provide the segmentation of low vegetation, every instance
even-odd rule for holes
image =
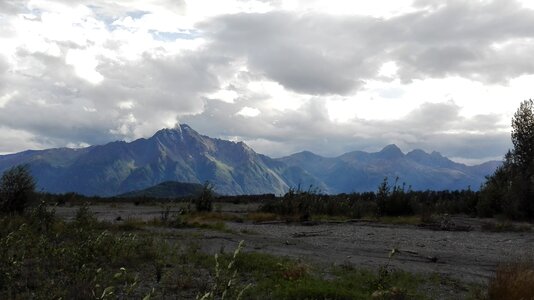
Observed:
[[[254,252],[243,252],[243,244],[238,245],[234,253],[220,253],[214,256],[205,254],[192,244],[184,245],[179,242],[171,243],[162,236],[154,236],[153,231],[137,230],[126,230],[110,223],[98,222],[87,206],[81,206],[72,222],[66,222],[56,217],[54,211],[42,203],[19,215],[3,215],[0,219],[0,246],[3,250],[0,254],[0,299],[73,299],[162,298],[235,299],[429,299],[417,289],[420,285],[433,283],[424,278],[384,266],[379,272],[361,270],[349,265],[326,268],[307,264],[303,262]]]
[[[459,191],[413,191],[396,183],[391,185],[386,177],[376,192],[330,195],[322,194],[311,188],[306,191],[299,189],[292,189],[282,197],[264,203],[260,209],[263,212],[283,216],[287,219],[306,221],[312,219],[316,216],[343,217],[353,219],[393,220],[402,216],[417,216],[422,223],[432,220],[432,215],[451,214],[463,214],[477,216],[477,205],[480,193],[469,190]],[[408,222],[414,224],[414,219]]]
[[[497,268],[495,277],[490,280],[488,290],[488,299],[492,300],[503,299],[513,300],[534,299],[534,263],[531,261],[524,261],[520,262],[516,262],[503,264]]]

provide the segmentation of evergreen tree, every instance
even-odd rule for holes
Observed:
[[[16,212],[20,214],[22,213],[33,196],[35,192],[35,182],[27,166],[19,165],[5,171],[0,179],[0,211],[6,213],[11,213]]]
[[[478,209],[479,215],[486,216],[501,212],[512,218],[525,218],[532,219],[534,216],[534,101],[530,99],[522,102],[512,120],[512,132],[511,137],[514,148],[505,155],[503,165],[497,169],[493,175],[489,177],[482,189],[482,196],[481,201],[478,205]]]

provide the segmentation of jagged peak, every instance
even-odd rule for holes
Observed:
[[[406,154],[407,157],[413,159],[417,160],[426,159],[430,157],[430,154],[421,149],[415,149]]]
[[[444,158],[444,157],[440,152],[434,151],[430,154],[430,155],[434,157],[440,158]]]
[[[381,153],[386,154],[384,153],[391,154],[400,155],[404,155],[404,154],[400,148],[396,145],[395,144],[391,144],[386,146],[378,153]]]
[[[181,129],[180,129],[176,127],[174,128],[164,128],[157,131],[154,135],[155,136],[167,135],[172,134],[181,133]]]
[[[415,149],[406,154],[411,156],[415,155],[428,155],[428,153],[421,149]]]
[[[255,153],[255,151],[249,146],[244,142],[243,141],[239,141],[238,143],[237,141],[237,145],[241,146],[242,148],[248,152],[251,152]]]
[[[156,138],[165,136],[166,137],[183,138],[184,134],[191,135],[199,135],[196,131],[192,129],[189,125],[185,124],[177,124],[175,127],[171,128],[164,128],[157,131],[157,132],[152,136]]]
[[[187,124],[183,123],[184,124],[179,124],[178,126],[178,123],[176,127],[178,127],[182,130],[192,131],[196,132],[196,131],[192,129],[192,127]]]

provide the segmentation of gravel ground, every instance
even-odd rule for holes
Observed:
[[[387,263],[392,249],[397,249],[389,264],[406,271],[443,274],[464,282],[485,283],[493,275],[496,265],[500,262],[532,256],[534,248],[534,233],[494,233],[475,231],[464,232],[436,231],[405,225],[380,225],[367,223],[327,224],[313,226],[270,224],[272,225],[261,225],[234,223],[229,223],[228,227],[235,232],[252,232],[257,233],[237,236],[219,233],[206,234],[205,238],[215,244],[218,239],[225,247],[229,237],[234,240],[244,239],[249,247],[261,251],[278,255],[283,255],[332,264],[348,264],[376,268]]]
[[[349,264],[359,267],[368,267],[375,270],[386,263],[403,270],[417,273],[442,274],[465,283],[485,284],[493,274],[497,263],[533,257],[534,252],[534,232],[508,232],[498,233],[481,231],[480,226],[484,220],[461,217],[453,217],[452,221],[457,224],[472,226],[472,231],[446,231],[432,230],[411,225],[390,225],[364,222],[344,223],[325,223],[312,225],[276,223],[277,224],[260,224],[227,222],[228,232],[190,228],[186,229],[167,229],[170,235],[182,240],[198,243],[205,251],[216,252],[222,249],[233,251],[240,240],[245,240],[247,251],[257,251],[300,259],[317,263],[330,265]],[[119,215],[124,220],[128,218],[150,219],[162,217],[162,206],[138,206],[121,204],[119,205],[97,205],[91,207],[99,219],[114,221]],[[67,219],[73,218],[76,207],[60,207],[56,209],[58,215]],[[223,211],[249,211],[251,207],[243,207],[227,205]],[[394,248],[396,253],[390,261],[389,254]]]

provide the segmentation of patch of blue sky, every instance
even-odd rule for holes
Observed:
[[[143,15],[151,13],[147,11],[135,10],[137,11],[129,11],[125,14],[133,19],[138,19],[142,17]]]
[[[87,7],[91,9],[95,15],[97,19],[103,22],[108,30],[113,30],[117,28],[118,26],[113,24],[113,22],[117,20],[118,17],[111,14],[103,8],[99,6],[90,4],[92,5],[87,5]]]
[[[98,20],[100,20],[104,22],[107,28],[107,29],[111,31],[121,27],[122,26],[114,24],[114,22],[121,18],[125,16],[129,16],[133,19],[138,19],[145,15],[151,12],[139,10],[129,11],[124,14],[118,16],[111,12],[102,7],[95,5],[90,4],[86,6],[91,9],[94,13]]]
[[[162,41],[173,41],[181,39],[184,40],[192,40],[197,38],[200,37],[200,32],[195,30],[185,30],[174,32],[165,32],[154,30],[150,30],[149,32],[151,33],[154,38],[154,39]]]

